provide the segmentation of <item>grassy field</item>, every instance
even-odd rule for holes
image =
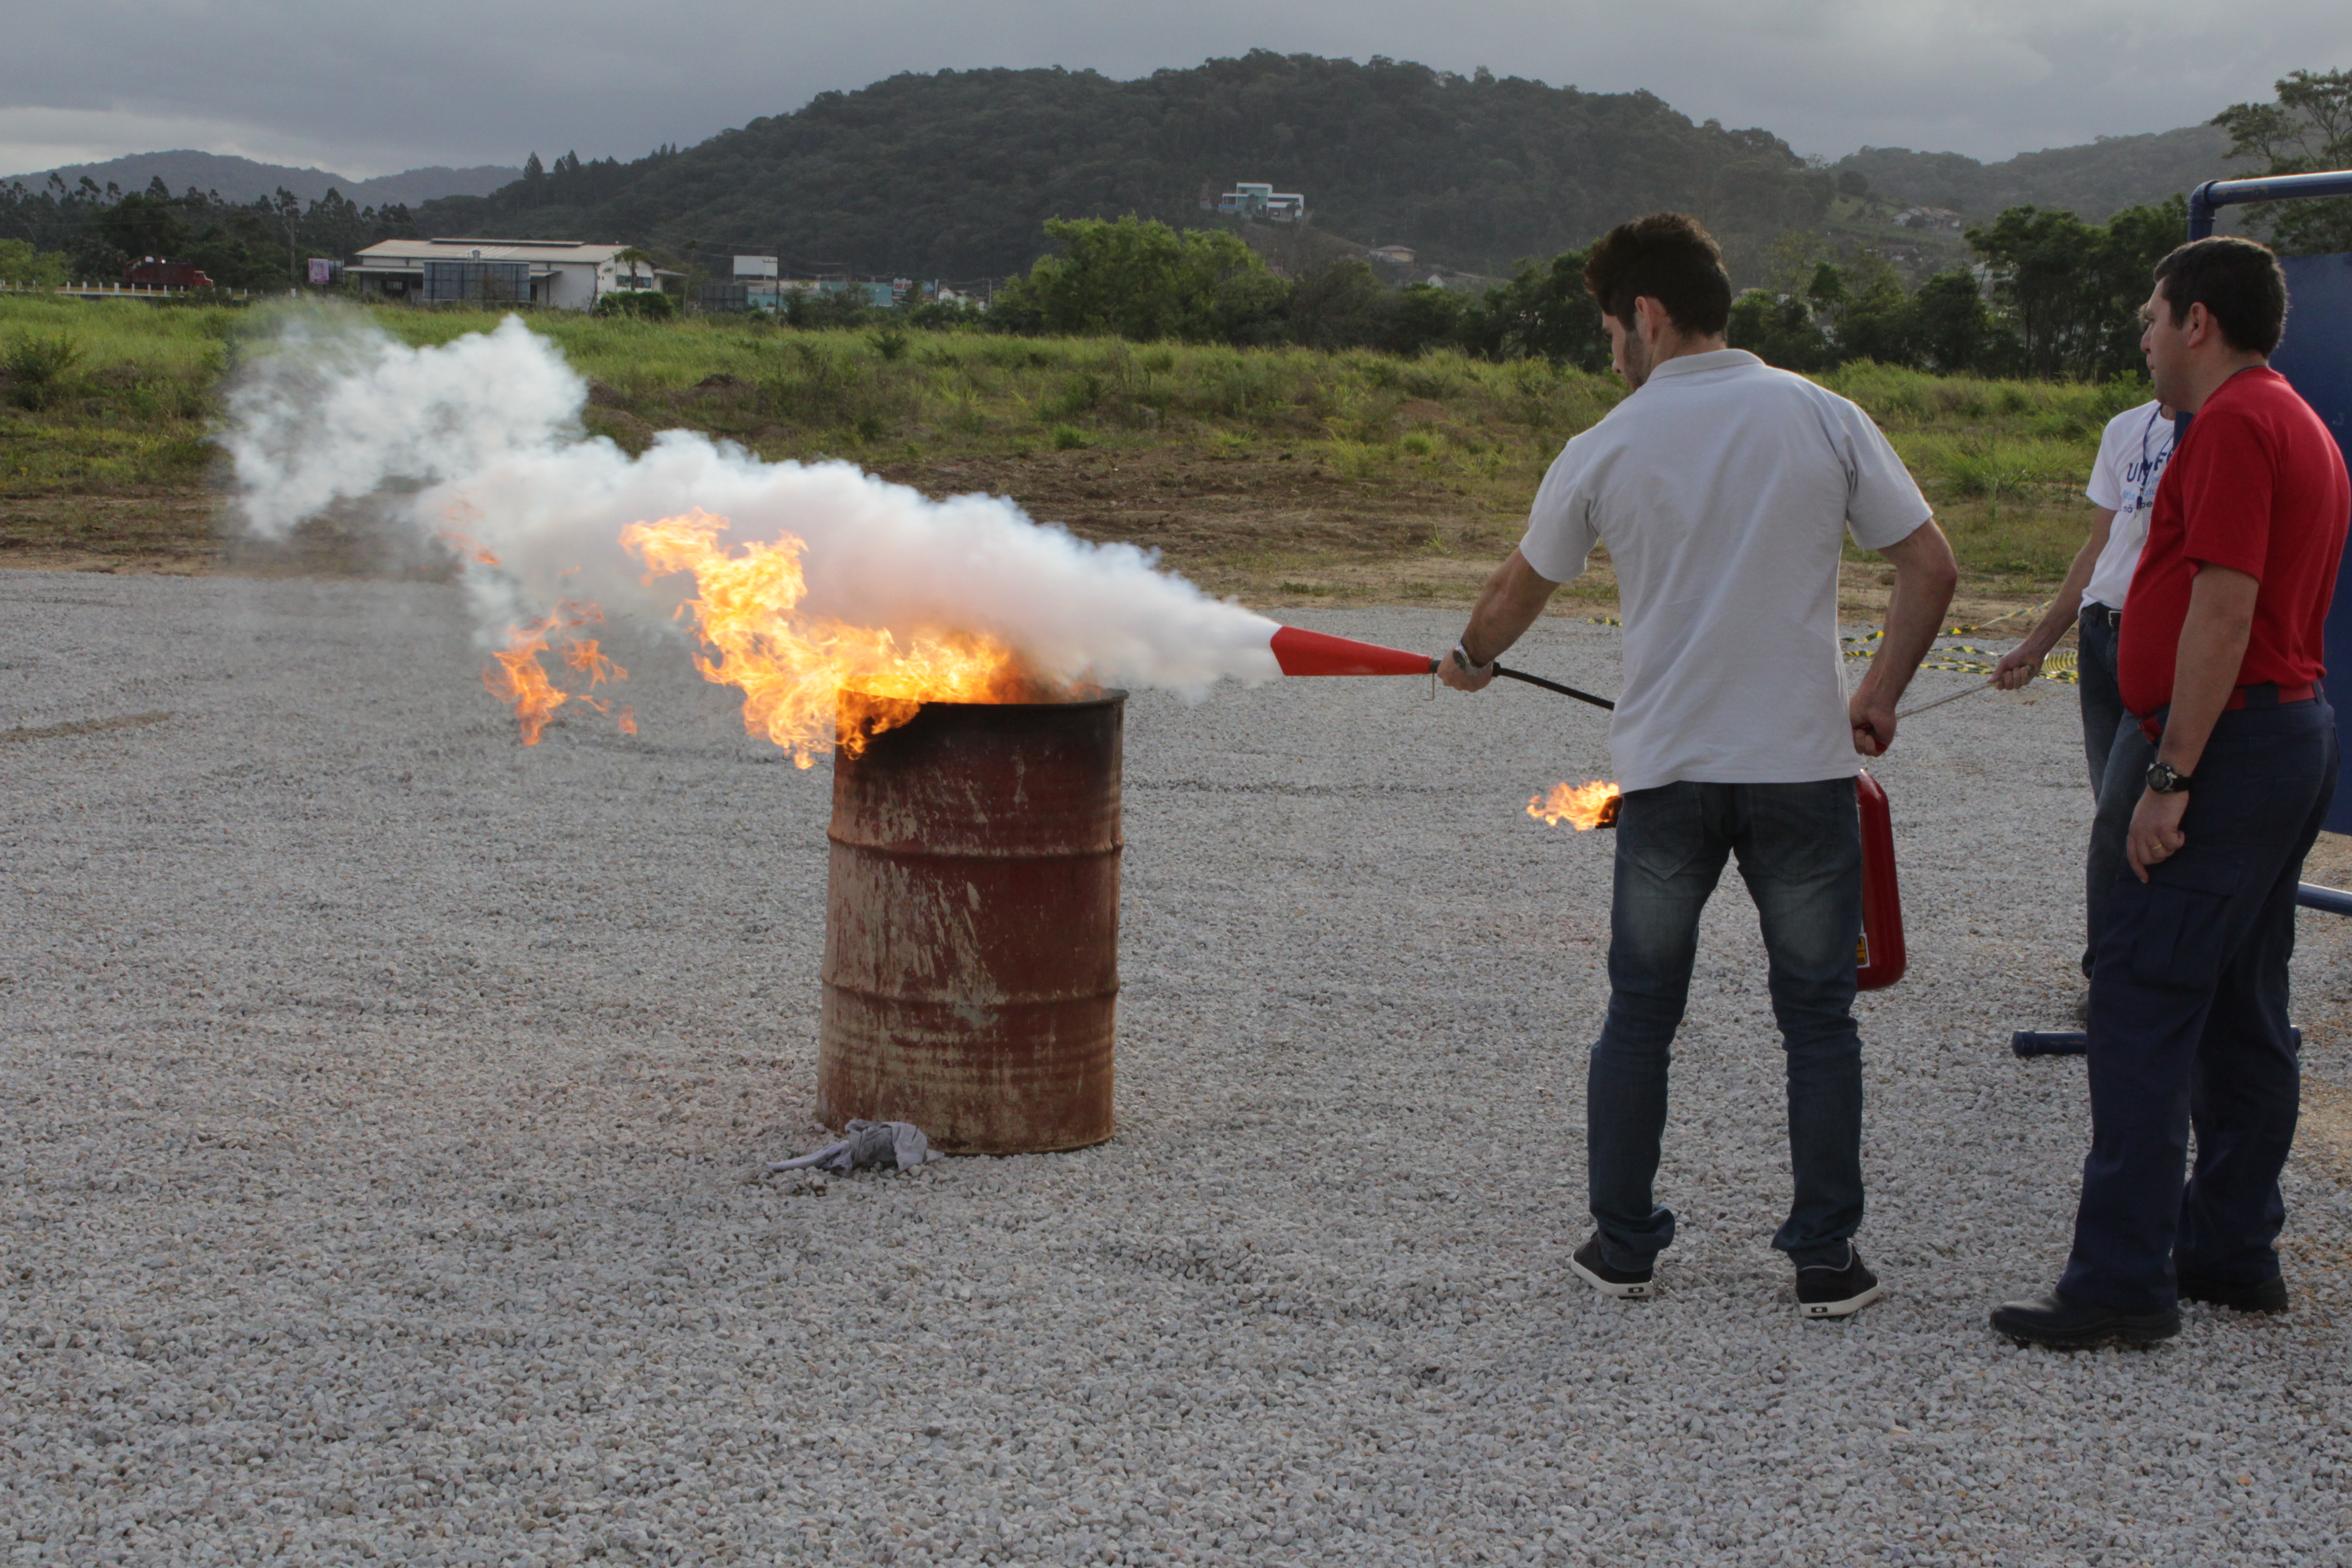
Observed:
[[[770,458],[843,458],[934,493],[996,490],[1087,537],[1152,544],[1197,581],[1261,605],[1466,597],[1515,539],[1529,496],[1559,444],[1601,417],[1622,394],[1615,378],[1439,353],[1411,362],[1380,354],[1004,338],[974,333],[801,332],[743,318],[700,318],[667,325],[541,311],[531,320],[592,382],[588,428],[637,450],[660,428],[688,426],[737,441]],[[275,325],[273,310],[0,298],[0,564],[191,571],[271,564],[215,538],[218,386]],[[2002,604],[2041,595],[2062,574],[2090,518],[2080,494],[2105,419],[2147,395],[2142,386],[1979,382],[1862,364],[1822,378],[1877,417],[1922,482],[1961,554],[1971,599]],[[367,318],[407,342],[439,342],[493,324],[489,313],[379,308]],[[1850,596],[1866,606],[1880,581],[1874,558],[1856,557],[1848,569]],[[1574,592],[1585,605],[1613,600],[1613,584],[1600,571]]]

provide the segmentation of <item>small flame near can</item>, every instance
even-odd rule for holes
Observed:
[[[1547,794],[1531,797],[1527,808],[1528,815],[1554,826],[1564,821],[1579,831],[1614,826],[1622,795],[1614,782],[1594,780],[1577,786],[1562,781]]]

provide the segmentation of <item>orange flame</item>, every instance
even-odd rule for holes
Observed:
[[[475,563],[494,566],[501,564],[499,559],[488,549],[463,533],[451,529],[444,529],[439,531],[439,538],[454,551],[463,553]]]
[[[1554,786],[1548,795],[1531,797],[1527,808],[1528,815],[1554,826],[1565,820],[1580,832],[1613,823],[1622,794],[1615,783],[1595,780],[1578,787],[1564,782]]]
[[[487,690],[515,710],[524,745],[535,745],[557,709],[572,699],[553,684],[538,657],[548,650],[548,638],[553,632],[604,621],[602,608],[585,601],[563,600],[553,614],[522,626],[509,626],[509,646],[493,653],[493,664],[485,667],[482,679]],[[568,639],[562,661],[572,668],[589,673],[591,688],[605,680],[625,679],[627,672],[599,650],[596,639]],[[600,713],[610,706],[597,699],[582,699]],[[633,723],[624,723],[625,732],[635,732]]]
[[[513,708],[520,727],[522,744],[536,745],[547,722],[567,699],[566,694],[555,689],[537,658],[546,647],[546,636],[552,619],[510,629],[508,647],[493,652],[494,664],[485,667],[482,679],[491,694]]]
[[[617,726],[620,732],[634,735],[638,731],[633,715],[633,707],[624,707],[617,718]]]
[[[873,736],[908,721],[924,701],[1003,701],[1023,695],[1024,683],[1013,650],[985,637],[958,633],[922,634],[903,647],[888,630],[854,626],[796,611],[807,590],[800,559],[804,544],[793,536],[748,543],[732,555],[717,542],[728,521],[698,509],[680,516],[632,524],[622,532],[621,544],[642,557],[655,575],[691,570],[700,595],[680,609],[692,612],[698,636],[719,657],[695,656],[705,679],[743,689],[745,726],[787,751],[803,769],[835,744],[856,756]],[[845,690],[859,696],[855,705],[839,702]]]
[[[616,681],[626,679],[627,671],[609,657],[601,652],[597,638],[572,639],[568,645],[564,656],[564,663],[572,668],[588,673],[592,688],[608,679]]]

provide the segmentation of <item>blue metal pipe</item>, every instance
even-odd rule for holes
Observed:
[[[2352,893],[2302,881],[2298,886],[2297,903],[2303,907],[2345,915],[2352,915]]]
[[[2087,1033],[2081,1031],[2055,1032],[2019,1031],[2013,1034],[2011,1043],[2013,1053],[2019,1058],[2087,1054]],[[2304,1041],[2299,1026],[2290,1026],[2288,1032],[2298,1053]]]
[[[2294,198],[2352,195],[2352,170],[2203,183],[2191,193],[2189,201],[2189,237],[2192,241],[2212,236],[2216,210],[2222,205]]]

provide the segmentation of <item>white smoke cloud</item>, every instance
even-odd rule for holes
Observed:
[[[840,462],[772,464],[690,431],[664,431],[640,458],[581,430],[587,387],[554,346],[515,319],[442,346],[411,348],[350,320],[313,313],[292,319],[236,380],[223,443],[234,462],[236,510],[255,535],[280,540],[303,521],[342,504],[362,502],[391,525],[426,538],[459,536],[486,549],[499,564],[468,563],[464,581],[484,642],[502,642],[509,626],[547,613],[562,598],[595,600],[610,619],[666,626],[694,586],[684,574],[643,583],[645,565],[618,544],[626,525],[700,510],[730,519],[729,544],[792,535],[804,542],[805,616],[887,630],[902,642],[949,632],[984,634],[1013,648],[1045,678],[1202,693],[1221,677],[1258,682],[1279,673],[1266,642],[1276,624],[1157,569],[1154,555],[1127,544],[1094,544],[1031,519],[1006,499],[970,494],[940,502]]]

